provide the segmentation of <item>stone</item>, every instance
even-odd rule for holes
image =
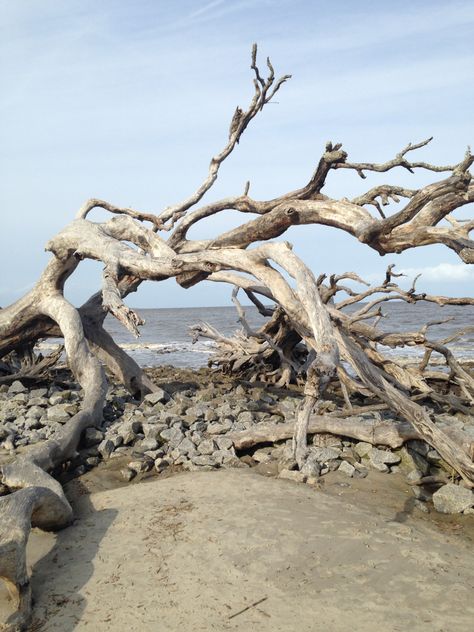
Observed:
[[[141,440],[140,440],[138,447],[145,452],[146,451],[151,451],[156,450],[159,446],[158,441],[152,437],[148,437]]]
[[[252,458],[259,463],[267,463],[272,460],[273,460],[272,452],[272,448],[262,448],[257,450],[253,453]]]
[[[188,416],[192,416],[196,419],[194,420],[203,419],[205,415],[209,408],[209,406],[199,403],[193,406],[192,406],[187,409],[186,414]]]
[[[27,410],[26,415],[27,418],[32,418],[37,419],[41,418],[44,413],[45,412],[43,408],[39,406],[32,406]]]
[[[306,477],[319,477],[321,469],[321,465],[315,455],[310,453],[307,457],[301,469],[301,473]]]
[[[212,435],[219,434],[224,434],[232,429],[232,421],[229,419],[225,419],[220,423],[211,423],[208,425],[207,432]]]
[[[83,443],[85,447],[91,447],[100,443],[104,438],[104,433],[97,429],[92,427],[86,429],[83,435]]]
[[[15,404],[26,404],[29,400],[27,393],[23,393],[18,393],[14,395],[11,399],[11,401],[15,402]]]
[[[471,490],[461,486],[450,483],[443,486],[434,493],[432,499],[436,510],[442,513],[453,514],[462,512],[470,508],[474,505],[474,495]]]
[[[160,432],[160,437],[165,441],[166,441],[171,449],[175,448],[184,439],[184,435],[180,428],[174,426],[170,428],[166,428]]]
[[[197,450],[199,454],[204,455],[209,455],[213,453],[216,449],[216,445],[214,441],[211,439],[207,439],[203,441],[197,446]]]
[[[211,455],[196,455],[198,456],[193,456],[191,460],[193,464],[201,466],[208,466],[213,467],[216,465],[215,461],[212,457]]]
[[[345,474],[350,477],[353,477],[356,471],[355,467],[348,462],[343,460],[340,465],[338,469],[338,471],[339,471]]]
[[[327,447],[322,447],[311,446],[310,450],[310,454],[314,455],[317,461],[321,463],[326,463],[329,461],[337,459],[341,456],[342,452],[339,448]]]
[[[153,406],[159,403],[166,403],[170,398],[169,394],[161,388],[158,388],[155,392],[147,394],[144,399],[145,403]]]
[[[231,439],[229,437],[223,436],[217,436],[215,440],[215,442],[220,450],[228,450],[233,447],[233,443]]]
[[[144,460],[138,460],[132,461],[128,463],[128,468],[137,473],[137,474],[149,471],[153,466],[153,461],[148,459]]]
[[[120,472],[124,480],[128,482],[130,481],[136,476],[137,472],[127,467],[120,470]]]
[[[427,460],[417,452],[406,447],[402,447],[401,449],[396,452],[401,456],[400,467],[404,472],[409,472],[415,470],[419,471],[424,476],[428,474],[430,466]]]
[[[232,447],[232,450],[218,450],[213,453],[212,456],[216,463],[221,464],[228,463],[232,461],[236,458],[235,452]]]
[[[431,448],[425,441],[419,440],[411,440],[407,442],[406,446],[417,453],[426,458]]]
[[[13,394],[22,393],[27,391],[27,389],[19,380],[15,380],[10,386],[8,389],[8,394]]]
[[[255,420],[255,418],[254,413],[251,412],[247,410],[240,413],[237,418],[238,422],[245,424],[253,424]]]
[[[303,472],[296,470],[292,470],[284,469],[279,472],[278,478],[292,481],[300,483],[305,483],[306,477]]]
[[[47,417],[48,421],[52,421],[60,423],[64,423],[69,420],[70,416],[66,409],[64,404],[57,404],[47,409]]]
[[[377,470],[383,473],[387,473],[391,470],[390,469],[388,465],[375,459],[375,460],[370,459],[368,462],[371,466],[372,468]]]
[[[116,446],[114,444],[110,439],[104,439],[98,446],[98,450],[100,454],[104,460],[108,459],[114,450]]]
[[[11,452],[15,450],[15,441],[13,436],[9,435],[2,443],[2,447],[6,450]]]
[[[92,468],[97,466],[98,465],[100,461],[99,457],[95,456],[90,456],[86,458],[85,462],[87,466]]]
[[[149,438],[159,440],[161,431],[166,428],[165,424],[157,423],[150,423],[151,421],[149,418],[148,422],[144,422],[142,425],[142,430],[145,438]]]
[[[69,390],[66,390],[62,391],[58,391],[51,395],[49,399],[49,403],[53,406],[64,403],[65,402],[70,399],[71,395],[71,391]]]
[[[354,448],[353,448],[356,454],[361,458],[362,458],[369,455],[373,448],[373,447],[370,443],[364,442],[359,442],[355,444]]]
[[[185,437],[179,444],[176,449],[178,450],[181,455],[188,455],[190,454],[195,455],[196,453],[196,447],[194,443],[187,437]]]
[[[426,455],[427,460],[431,463],[437,465],[439,465],[443,459],[441,457],[437,451],[433,449],[430,449]]]
[[[376,449],[374,447],[370,453],[370,460],[371,464],[378,463],[389,465],[394,465],[400,463],[401,459],[400,455],[390,451]]]
[[[30,390],[30,398],[43,398],[47,396],[48,390],[45,388],[39,388],[35,389]]]

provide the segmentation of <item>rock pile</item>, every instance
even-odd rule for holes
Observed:
[[[278,424],[293,419],[302,397],[298,391],[272,391],[250,384],[236,384],[229,378],[210,373],[206,369],[190,372],[171,368],[158,374],[167,387],[146,396],[142,403],[134,401],[123,387],[110,386],[102,427],[86,429],[79,454],[68,466],[73,475],[77,476],[105,461],[122,456],[127,464],[120,472],[127,482],[139,474],[153,470],[160,472],[173,465],[186,470],[209,470],[222,467],[249,467],[258,463],[271,465],[275,474],[282,478],[311,484],[326,474],[337,470],[349,478],[366,477],[371,470],[404,474],[412,484],[419,508],[426,510],[426,501],[432,501],[436,510],[447,513],[474,513],[474,495],[472,491],[450,482],[449,469],[437,453],[422,441],[409,441],[401,449],[391,450],[351,439],[329,435],[314,435],[304,467],[299,472],[292,457],[291,440],[255,448],[237,454],[229,434],[250,429],[261,422]],[[48,439],[56,429],[79,410],[82,391],[57,387],[28,389],[19,381],[9,386],[0,386],[0,463],[10,459],[27,446]],[[435,493],[416,483],[428,475],[443,483]],[[368,418],[381,413],[363,413]],[[452,423],[463,424],[456,417]]]

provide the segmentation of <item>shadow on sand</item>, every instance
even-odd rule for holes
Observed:
[[[100,553],[100,544],[105,534],[119,513],[114,509],[95,510],[84,487],[76,481],[74,496],[71,500],[76,518],[72,526],[58,532],[54,547],[35,564],[32,570],[32,583],[34,604],[32,622],[29,630],[45,632],[72,632],[80,621],[87,602],[87,589],[83,590],[94,572],[94,560]]]

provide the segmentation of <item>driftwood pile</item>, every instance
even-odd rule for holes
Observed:
[[[226,369],[259,374],[271,367],[276,383],[303,380],[305,398],[298,413],[293,453],[301,470],[307,459],[307,431],[314,406],[332,389],[339,387],[348,411],[356,398],[368,397],[394,411],[455,470],[467,486],[474,486],[474,462],[464,446],[434,423],[438,411],[458,410],[470,415],[474,396],[473,373],[459,364],[444,343],[430,341],[428,323],[418,331],[404,334],[383,333],[377,325],[383,300],[432,301],[440,304],[473,305],[473,298],[453,299],[402,291],[393,281],[393,268],[389,267],[384,285],[358,292],[342,284],[348,280],[362,281],[353,273],[326,278],[314,276],[286,242],[272,242],[291,226],[321,224],[342,230],[382,255],[438,243],[454,251],[465,264],[474,264],[474,243],[470,238],[474,220],[462,220],[452,215],[457,209],[474,201],[474,187],[470,171],[474,158],[469,150],[457,164],[438,166],[411,159],[414,151],[428,144],[431,139],[403,148],[394,158],[382,164],[350,162],[341,144],[328,143],[310,181],[302,188],[265,201],[253,200],[247,183],[242,194],[202,205],[201,201],[216,180],[221,165],[237,145],[249,123],[262,111],[290,76],[277,79],[269,59],[265,78],[257,66],[255,46],[251,62],[255,91],[247,109],[236,108],[225,147],[211,159],[207,177],[190,197],[156,214],[117,206],[95,198],[85,203],[72,222],[45,245],[52,257],[34,288],[14,304],[0,311],[0,359],[14,352],[21,357],[39,341],[49,337],[63,337],[68,364],[84,393],[80,410],[50,438],[1,468],[1,481],[8,494],[0,498],[0,575],[9,583],[19,602],[17,615],[8,623],[10,631],[24,628],[31,614],[31,591],[26,569],[25,548],[31,525],[56,530],[72,522],[72,510],[60,484],[49,473],[61,463],[73,458],[84,430],[101,424],[107,385],[104,367],[138,400],[157,388],[139,366],[117,345],[102,325],[108,312],[138,336],[141,318],[122,301],[145,280],[160,281],[173,277],[185,289],[204,280],[230,284],[241,289],[270,319],[259,332],[248,331],[242,340],[221,340],[223,351],[220,362]],[[417,190],[390,184],[380,185],[353,199],[332,199],[322,192],[329,173],[341,169],[351,170],[363,178],[372,172],[390,172],[397,168],[441,174],[439,180]],[[78,309],[64,298],[64,284],[84,258],[99,261],[104,265],[102,289]],[[230,208],[253,217],[236,228],[207,240],[188,239],[189,230],[198,222]],[[380,346],[422,345],[426,350],[423,362],[413,370],[385,355]],[[99,206],[114,217],[101,223],[91,221],[90,213]],[[433,354],[442,358],[447,369],[441,370],[430,363]],[[269,312],[258,297],[264,297],[278,306]],[[218,333],[203,327],[195,333],[216,338]],[[393,203],[401,204],[401,210],[393,213]],[[350,314],[344,307],[357,306]]]

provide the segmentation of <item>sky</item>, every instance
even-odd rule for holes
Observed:
[[[293,74],[275,99],[250,125],[233,154],[222,166],[218,181],[204,201],[240,194],[248,179],[255,199],[268,199],[306,184],[329,140],[342,143],[352,162],[390,160],[405,144],[434,136],[432,144],[417,153],[420,159],[439,164],[457,163],[474,139],[474,2],[416,1],[224,0],[135,0],[0,0],[0,173],[0,306],[6,306],[32,287],[51,255],[43,251],[45,243],[72,219],[85,200],[94,197],[154,213],[189,196],[206,176],[209,160],[226,142],[229,124],[236,106],[246,107],[252,96],[251,45],[258,42],[261,62],[269,55],[278,74]],[[455,295],[472,295],[474,268],[463,265],[452,251],[437,245],[383,257],[338,230],[313,226],[293,227],[285,237],[316,274],[354,270],[372,282],[380,281],[389,262],[411,275],[423,273],[417,287],[428,292]],[[185,291],[172,280],[162,283],[145,283],[127,302],[140,307],[212,306],[230,304],[231,287],[207,282]],[[330,173],[324,193],[337,198],[351,198],[379,183],[391,183],[416,188],[433,181],[433,174],[396,171],[363,180],[347,170]],[[84,262],[66,285],[66,297],[78,305],[100,287],[101,266],[96,262]],[[206,239],[243,221],[234,212],[225,212],[192,231],[189,236]],[[457,217],[472,217],[472,205],[459,210]],[[99,222],[106,216],[96,211],[90,218]]]

